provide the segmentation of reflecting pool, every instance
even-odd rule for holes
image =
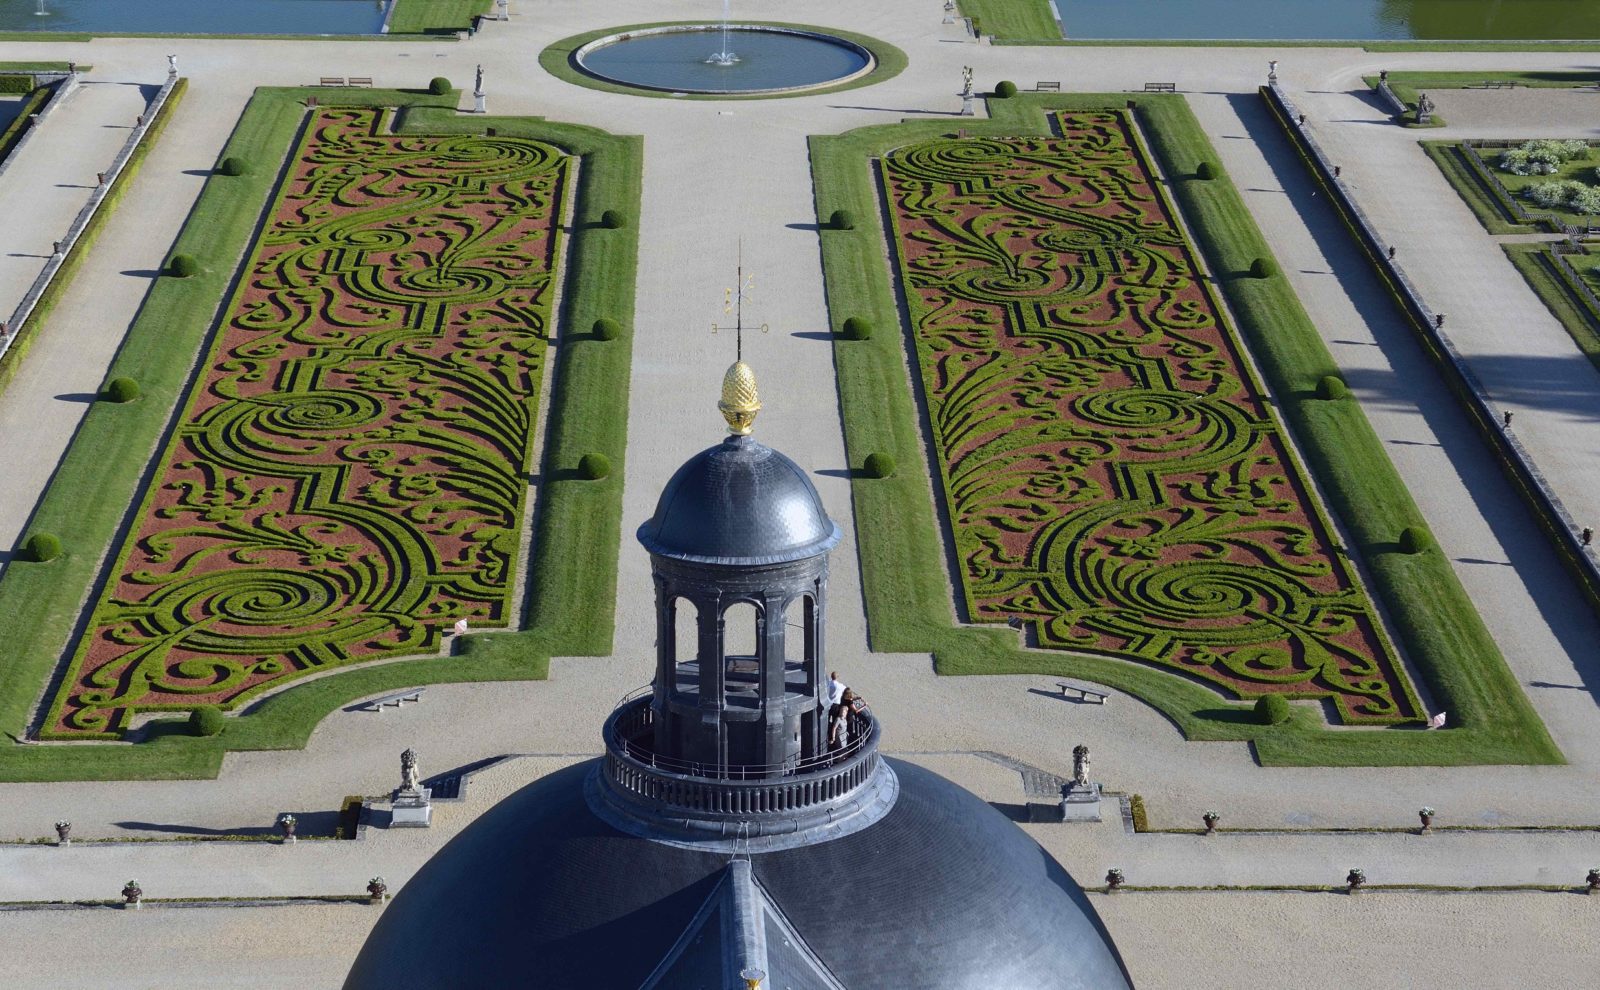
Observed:
[[[578,65],[591,74],[616,82],[657,90],[705,93],[755,93],[820,86],[858,74],[872,67],[872,55],[858,45],[831,36],[774,29],[735,27],[725,33],[716,25],[697,25],[651,33],[637,32],[600,39],[575,52]]]
[[[388,0],[0,0],[0,31],[26,31],[118,33],[279,34],[377,34],[382,29]]]
[[[1054,0],[1066,37],[1078,39],[1113,38],[1140,39],[1356,39],[1547,40],[1600,38],[1600,0]]]

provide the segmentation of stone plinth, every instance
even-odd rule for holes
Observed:
[[[1062,815],[1061,820],[1067,822],[1100,822],[1101,784],[1092,782],[1081,786],[1074,782],[1067,786],[1060,806]]]
[[[429,827],[431,823],[431,789],[427,788],[397,790],[393,800],[390,827]]]

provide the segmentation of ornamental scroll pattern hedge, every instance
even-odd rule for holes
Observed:
[[[514,137],[391,136],[380,110],[329,110],[313,114],[175,430],[43,727],[45,735],[68,739],[118,733],[135,711],[230,706],[295,677],[355,661],[436,650],[444,627],[465,616],[476,626],[508,623],[558,256],[557,226],[567,189],[568,159],[553,146]]]
[[[1149,168],[1123,113],[1058,114],[1060,137],[939,139],[898,150],[881,161],[899,265],[968,612],[976,621],[1022,620],[1044,646],[1131,658],[1200,678],[1241,699],[1275,694],[1332,700],[1343,722],[1377,724],[1416,720],[1420,706],[1353,568],[1342,556],[1233,333],[1221,326],[1217,303],[1200,280],[1192,250],[1153,185]]]

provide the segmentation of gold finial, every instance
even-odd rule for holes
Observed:
[[[756,415],[762,407],[759,399],[754,371],[740,359],[729,367],[724,377],[721,396],[718,406],[728,424],[729,430],[733,435],[743,436],[751,434]]]

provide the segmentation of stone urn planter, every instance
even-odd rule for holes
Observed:
[[[1211,835],[1215,834],[1220,817],[1218,813],[1214,811],[1208,811],[1203,814],[1202,818],[1205,826],[1205,835]]]
[[[371,879],[366,888],[370,898],[371,902],[375,904],[380,903],[386,899],[387,886],[383,878],[379,876]]]
[[[54,823],[54,827],[58,837],[57,846],[69,846],[71,843],[71,837],[72,823],[67,820],[61,820]]]
[[[1347,888],[1347,893],[1353,894],[1359,891],[1366,882],[1366,878],[1363,870],[1357,868],[1349,871],[1345,880]]]
[[[1587,889],[1587,893],[1591,895],[1600,895],[1600,867],[1589,869],[1585,879]]]
[[[1111,868],[1105,876],[1108,894],[1116,892],[1121,888],[1125,881],[1125,877],[1123,871],[1116,868]]]
[[[143,894],[142,888],[136,879],[129,879],[121,890],[121,895],[124,899],[124,907],[140,908]]]
[[[1431,834],[1432,823],[1435,813],[1434,809],[1430,807],[1424,807],[1418,811],[1421,826],[1418,834]]]
[[[285,814],[280,817],[278,824],[283,834],[283,841],[286,843],[294,843],[296,839],[297,818],[291,814]]]

